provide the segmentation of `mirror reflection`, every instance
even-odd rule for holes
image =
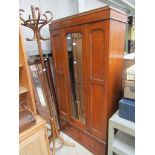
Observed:
[[[84,103],[84,95],[83,76],[83,72],[82,55],[82,34],[80,33],[68,33],[66,37],[67,43],[68,58],[69,64],[70,83],[71,87],[72,97],[72,114],[73,118],[77,119],[84,123],[85,123]]]
[[[36,64],[38,65],[31,65],[30,67],[32,74],[33,79],[36,90],[40,101],[41,106],[46,106],[45,94],[44,93],[42,90],[41,83],[42,80],[40,75],[41,73],[42,67],[41,69],[41,64]]]

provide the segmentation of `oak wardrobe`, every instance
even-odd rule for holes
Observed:
[[[83,145],[96,155],[106,155],[107,151],[107,143],[108,121],[109,117],[116,111],[118,101],[121,97],[121,90],[122,74],[123,60],[125,45],[125,38],[127,18],[126,14],[112,7],[107,6],[105,7],[82,13],[58,20],[53,21],[50,25],[51,42],[53,55],[57,97],[58,101],[60,125],[63,132],[64,132]]]

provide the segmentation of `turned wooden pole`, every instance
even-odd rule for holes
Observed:
[[[45,94],[47,101],[47,106],[49,110],[50,114],[50,121],[51,131],[51,135],[49,139],[49,143],[53,142],[52,154],[55,155],[56,148],[55,145],[56,139],[60,140],[60,147],[56,149],[59,149],[64,145],[71,146],[75,146],[74,144],[64,141],[60,136],[60,132],[59,134],[58,129],[56,121],[56,108],[53,102],[54,101],[56,101],[56,96],[51,96],[54,95],[55,95],[54,89],[53,87],[51,91],[50,92],[50,87],[48,81],[48,76],[45,63],[44,61],[43,52],[41,44],[41,40],[48,40],[48,38],[43,38],[40,32],[41,28],[45,25],[51,21],[52,21],[53,17],[52,13],[50,11],[46,11],[44,15],[43,13],[44,19],[40,19],[40,10],[38,7],[34,8],[34,6],[31,6],[32,18],[31,20],[31,15],[29,15],[29,19],[28,20],[24,20],[21,16],[21,14],[20,13],[20,18],[23,23],[21,24],[24,26],[28,27],[32,29],[34,33],[34,37],[31,39],[27,38],[26,40],[28,41],[32,41],[36,39],[38,47],[39,53],[42,69],[43,78],[43,82],[45,86],[44,88]],[[51,15],[51,19],[50,17],[49,21],[46,15],[47,13]],[[52,84],[54,88],[54,85],[53,81],[52,80]],[[20,11],[24,12],[24,10],[20,9]],[[38,13],[36,16],[36,12]],[[52,91],[52,95],[51,93]]]

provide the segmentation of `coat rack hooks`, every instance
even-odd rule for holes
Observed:
[[[21,25],[25,26],[29,28],[33,31],[34,35],[33,38],[29,39],[31,38],[26,38],[27,41],[34,41],[36,38],[36,34],[38,33],[40,41],[41,40],[48,40],[51,38],[44,38],[41,34],[41,29],[46,25],[52,21],[53,17],[53,16],[52,12],[48,11],[47,11],[43,14],[41,16],[41,12],[39,8],[37,6],[36,8],[33,6],[31,6],[31,9],[32,15],[29,15],[27,20],[26,20],[22,17],[22,13],[26,12],[23,9],[19,9],[20,18],[21,22]],[[50,18],[47,17],[50,16]]]

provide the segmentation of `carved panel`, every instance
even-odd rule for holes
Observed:
[[[60,115],[67,119],[68,117],[68,96],[66,79],[65,74],[65,58],[64,60],[65,55],[63,43],[63,35],[65,34],[61,32],[63,31],[54,31],[52,36],[53,54],[55,67],[56,83],[56,90],[58,101]]]
[[[105,40],[104,42],[105,36],[103,28],[100,29],[98,28],[96,29],[91,30],[90,35],[90,70],[91,78],[101,80],[105,79],[104,78],[104,46]]]
[[[89,59],[90,78],[89,82],[90,80],[90,97],[89,95],[90,101],[90,119],[91,133],[102,139],[105,139],[106,124],[107,112],[104,94],[105,94],[104,88],[105,88],[104,84],[105,76],[105,37],[104,22],[95,22],[97,23],[89,24],[88,27],[88,33],[89,37],[88,44],[88,50],[90,58]]]
[[[91,84],[91,95],[90,93],[91,101],[91,129],[92,133],[93,133],[98,137],[100,137],[98,138],[104,137],[106,129],[106,109],[107,105],[104,102],[105,98],[104,100],[104,92],[103,87],[97,84]]]
[[[63,76],[57,75],[57,83],[59,94],[59,99],[60,105],[59,110],[61,114],[67,116],[67,105],[66,100],[67,102],[67,96],[65,82]]]
[[[63,71],[63,55],[64,57],[63,50],[63,46],[61,46],[62,42],[61,36],[58,34],[57,34],[53,36],[53,43],[55,54],[55,67],[57,71]]]

